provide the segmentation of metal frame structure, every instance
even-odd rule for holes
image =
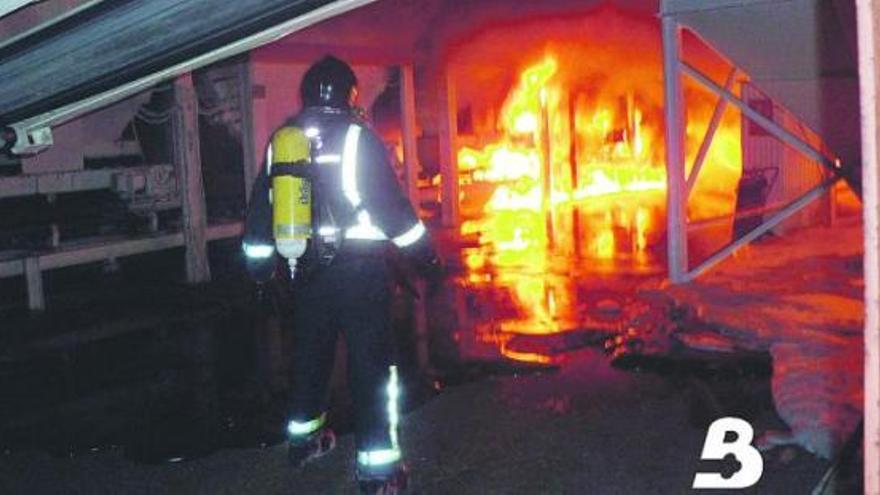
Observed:
[[[752,108],[731,91],[738,70],[734,65],[723,87],[683,60],[681,46],[681,31],[683,27],[672,14],[662,14],[666,135],[668,258],[668,276],[671,283],[678,284],[691,281],[744,246],[778,225],[830,190],[840,178],[840,161],[830,158],[796,135]],[[687,200],[696,182],[722,116],[728,104],[740,110],[744,116],[787,145],[829,170],[832,176],[806,193],[787,204],[760,225],[740,238],[733,241],[692,269],[689,268],[687,237],[689,226],[686,215]],[[689,176],[686,175],[684,148],[684,105],[682,73],[720,97]]]

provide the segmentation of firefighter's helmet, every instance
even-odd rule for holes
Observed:
[[[341,109],[350,109],[352,105],[353,90],[357,85],[357,79],[353,71],[348,64],[337,58],[328,55],[311,66],[304,75],[300,89],[302,102],[304,107],[329,107]]]

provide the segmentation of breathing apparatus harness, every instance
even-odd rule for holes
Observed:
[[[289,125],[276,132],[273,138],[270,166],[271,192],[270,196],[273,207],[273,232],[278,253],[288,259],[292,279],[301,271],[304,277],[308,277],[322,267],[329,266],[340,249],[343,238],[328,201],[332,193],[319,167],[324,166],[317,158],[316,136],[298,127]]]

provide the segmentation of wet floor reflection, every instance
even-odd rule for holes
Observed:
[[[182,462],[228,448],[259,448],[283,443],[288,408],[290,339],[288,293],[278,291],[265,301],[254,301],[248,281],[235,278],[200,289],[165,283],[131,287],[126,276],[111,282],[97,274],[77,273],[77,277],[94,277],[96,291],[65,294],[73,303],[56,300],[58,310],[37,318],[22,314],[12,323],[21,325],[21,339],[6,337],[0,365],[0,453],[35,449],[63,457],[88,455],[106,450],[119,450],[126,458],[141,463]],[[411,297],[398,297],[394,304],[395,330],[400,347],[401,377],[407,390],[402,406],[406,412],[437,392],[417,378]],[[352,406],[346,382],[344,345],[340,344],[330,390],[330,423],[338,433],[344,434],[353,430]]]
[[[651,208],[644,199],[637,203],[627,193],[594,202],[563,205],[545,212],[521,209],[496,211],[461,225],[462,236],[470,244],[461,251],[464,273],[450,282],[452,303],[458,316],[456,337],[464,359],[496,359],[501,357],[524,363],[555,364],[560,358],[547,350],[555,345],[553,339],[527,338],[560,334],[569,339],[572,335],[593,334],[576,339],[598,343],[619,325],[624,303],[634,295],[636,286],[650,278],[662,276],[663,262],[659,239],[649,227],[660,220],[661,207]]]
[[[280,324],[266,315],[237,301],[207,301],[184,288],[172,287],[163,294],[152,294],[152,302],[134,302],[128,305],[128,319],[114,319],[112,309],[94,317],[98,325],[83,329],[75,336],[62,334],[33,341],[22,347],[8,347],[0,362],[0,390],[4,398],[0,407],[0,448],[11,451],[37,448],[61,456],[84,455],[106,449],[121,449],[131,460],[150,463],[176,461],[202,456],[223,447],[257,447],[281,442],[285,414],[286,380]],[[62,329],[64,315],[49,315],[31,322],[31,331]]]

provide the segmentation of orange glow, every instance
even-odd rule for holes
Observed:
[[[502,343],[500,349],[503,356],[516,361],[548,365],[555,363],[552,357],[537,353],[529,352],[516,351],[509,349],[505,343]]]
[[[622,260],[639,270],[660,263],[657,253],[663,250],[666,184],[662,75],[657,32],[656,47],[648,48],[611,43],[599,45],[549,43],[543,56],[524,65],[498,108],[486,110],[473,120],[489,124],[475,130],[475,139],[462,140],[457,152],[462,194],[468,204],[462,207],[461,236],[477,239],[480,247],[468,250],[464,260],[470,284],[506,288],[523,314],[514,321],[500,321],[496,328],[509,333],[549,334],[571,329],[577,312],[571,294],[548,279],[561,265],[569,277],[581,267],[592,269]],[[722,118],[698,181],[690,194],[687,211],[690,221],[732,214],[741,165],[739,114],[728,111]],[[690,170],[715,107],[715,98],[687,88],[686,169]],[[503,339],[498,341],[502,354],[514,360],[549,363],[548,356],[508,350]],[[491,277],[475,276],[491,272]]]

